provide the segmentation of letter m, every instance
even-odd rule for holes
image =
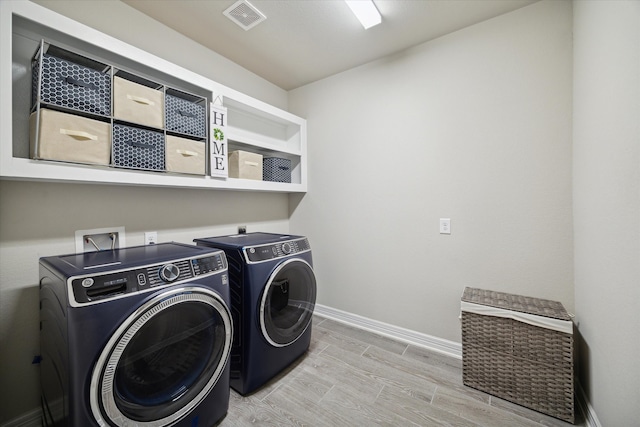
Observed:
[[[221,143],[219,146],[217,141],[211,141],[212,143],[212,154],[215,155],[219,155],[226,156],[225,147],[225,143]]]

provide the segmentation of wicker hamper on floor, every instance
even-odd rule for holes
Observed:
[[[474,288],[465,288],[461,301],[462,321],[463,384],[571,423],[575,423],[573,324],[562,304],[558,302]]]

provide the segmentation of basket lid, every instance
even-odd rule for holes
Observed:
[[[572,320],[560,302],[549,300],[482,289],[466,287],[463,293],[461,300],[466,302],[485,305],[515,311],[567,321]]]

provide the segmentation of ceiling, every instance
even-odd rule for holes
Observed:
[[[290,90],[394,53],[533,3],[539,0],[374,0],[382,16],[381,25],[364,30],[343,0],[248,0],[268,18],[246,32],[222,13],[237,0],[121,0],[125,3],[227,58],[285,90]]]

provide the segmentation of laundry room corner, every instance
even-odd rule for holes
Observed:
[[[0,427],[105,426],[202,427],[248,425],[534,425],[590,427],[635,425],[640,391],[639,339],[640,261],[640,6],[639,0],[419,0],[279,0],[0,0]],[[364,22],[357,9],[366,6],[375,23]]]
[[[307,235],[314,248],[314,259],[319,283],[318,304],[455,342],[462,341],[459,320],[460,298],[466,285],[561,301],[570,312],[574,311],[571,182],[572,7],[570,2],[542,1],[288,92],[290,111],[307,118],[309,148],[308,193],[302,198],[290,197],[291,231]],[[449,234],[439,231],[440,218],[449,218]]]

